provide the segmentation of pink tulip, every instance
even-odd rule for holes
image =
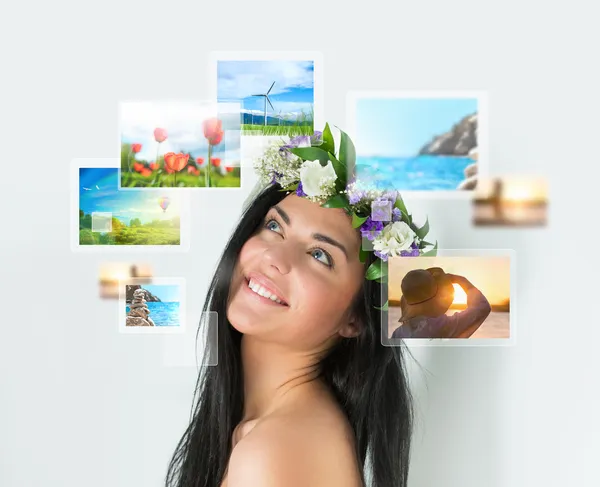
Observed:
[[[154,137],[157,142],[160,143],[164,142],[167,138],[167,133],[166,129],[162,128],[156,128],[154,131]]]

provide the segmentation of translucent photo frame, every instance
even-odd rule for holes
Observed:
[[[387,283],[383,287],[383,304],[388,301],[387,310],[382,311],[381,332],[383,346],[511,346],[516,343],[517,329],[515,318],[516,300],[516,252],[509,249],[438,249],[437,256],[399,257],[389,258],[387,264]]]
[[[214,366],[218,365],[218,313],[213,311],[206,312],[202,312],[199,321],[197,314],[194,318],[188,310],[188,322],[198,326],[189,326],[186,331],[182,334],[168,336],[163,338],[163,366],[168,367],[189,367],[197,369],[204,366]]]

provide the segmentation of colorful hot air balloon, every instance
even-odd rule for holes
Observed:
[[[166,212],[167,209],[170,204],[170,200],[168,197],[164,196],[159,199],[159,204],[160,206],[163,210],[163,212]]]

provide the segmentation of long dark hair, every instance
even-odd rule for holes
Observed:
[[[346,414],[355,434],[357,456],[363,475],[363,482],[373,487],[405,487],[407,482],[413,421],[412,399],[405,371],[403,347],[382,346],[382,319],[387,325],[387,313],[374,309],[387,301],[387,286],[366,279],[353,304],[356,315],[363,325],[361,333],[357,338],[343,338],[319,363],[320,378],[328,385]],[[244,244],[254,233],[270,208],[282,200],[288,194],[278,185],[272,185],[260,194],[247,208],[224,250],[209,288],[203,311],[205,316],[212,311],[218,313],[217,346],[207,347],[208,363],[219,363],[214,366],[204,366],[200,371],[194,395],[194,405],[190,423],[179,442],[169,465],[165,487],[218,487],[222,481],[229,461],[233,430],[242,419],[244,406],[243,379],[240,347],[242,335],[227,321],[226,312],[230,282],[239,252]],[[365,481],[365,466],[368,466],[370,482]],[[367,266],[374,258],[373,253],[369,252]]]

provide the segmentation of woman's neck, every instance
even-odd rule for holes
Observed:
[[[315,379],[317,374],[316,361],[315,355],[304,353],[296,353],[278,345],[262,341],[250,335],[243,335],[241,342],[241,352],[244,381],[244,414],[243,421],[258,419],[270,413],[283,403],[284,394],[294,389],[298,392],[303,391],[308,393],[321,385]]]

